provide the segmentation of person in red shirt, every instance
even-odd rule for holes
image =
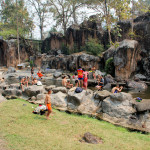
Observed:
[[[83,71],[81,67],[79,65],[79,69],[77,70],[78,74],[79,86],[80,88],[80,85],[83,89]]]

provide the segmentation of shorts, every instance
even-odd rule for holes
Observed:
[[[48,104],[46,105],[48,110],[52,110],[51,105],[52,104]]]
[[[78,78],[78,80],[83,80],[83,78]]]
[[[78,83],[78,80],[75,80],[75,83]]]

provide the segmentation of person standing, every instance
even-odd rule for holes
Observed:
[[[79,88],[81,86],[83,89],[83,71],[81,67],[79,65],[79,69],[77,70],[78,74]]]
[[[95,75],[96,69],[94,65],[91,69],[92,70],[92,74],[95,81],[96,79],[96,73]]]
[[[32,66],[31,71],[31,76],[33,82],[34,74],[34,68]]]
[[[88,74],[90,74],[86,71],[85,70],[83,67],[83,72],[84,70],[83,74],[84,78],[83,82],[85,89],[86,90],[87,90],[88,82]]]
[[[50,95],[51,93],[51,89],[49,89],[48,92],[47,96],[46,94],[45,103],[46,107],[48,110],[48,111],[46,115],[46,119],[49,120],[50,118],[49,117],[52,112],[51,101]]]

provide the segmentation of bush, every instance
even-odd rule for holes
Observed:
[[[115,69],[114,64],[113,57],[112,57],[108,59],[105,64],[105,69],[106,73],[111,74],[113,77],[115,74],[115,70],[114,72]]]
[[[82,47],[82,51],[85,51],[90,54],[97,56],[101,54],[104,50],[104,49],[103,45],[102,45],[98,43],[97,42],[95,39],[91,39],[87,42],[86,43],[84,47]]]
[[[61,49],[63,54],[67,55],[71,54],[70,53],[69,47],[64,44],[62,44],[62,49]]]

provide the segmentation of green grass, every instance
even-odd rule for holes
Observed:
[[[33,108],[37,106],[30,104],[25,101],[21,100],[11,100],[0,104],[0,137],[2,136],[8,145],[8,149],[13,150],[150,150],[150,135],[145,135],[140,133],[134,132],[130,132],[124,128],[118,127],[103,121],[101,121],[84,116],[70,115],[66,113],[54,110],[55,113],[51,120],[46,120],[44,116],[32,114]],[[92,133],[102,138],[104,142],[103,144],[94,145],[80,142],[81,136],[87,132]],[[27,106],[23,106],[23,104],[27,104]]]

